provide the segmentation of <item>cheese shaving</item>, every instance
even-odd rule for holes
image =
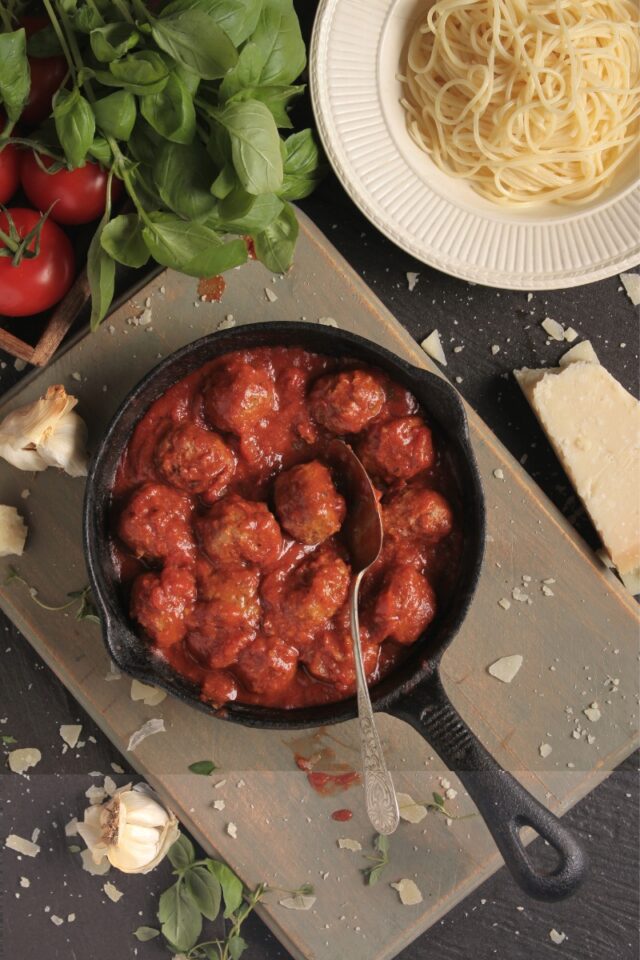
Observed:
[[[496,661],[488,667],[489,674],[505,683],[510,683],[515,677],[519,671],[523,663],[523,655],[512,655],[503,657]]]
[[[427,815],[427,808],[423,805],[418,803],[408,794],[398,792],[397,796],[400,818],[414,824],[422,821]]]
[[[447,366],[447,362],[441,342],[438,330],[436,329],[423,340],[420,345],[427,355],[443,366]]]
[[[413,880],[405,878],[397,882],[391,883],[390,886],[398,892],[400,900],[403,905],[417,905],[423,901],[423,897],[421,892]]]

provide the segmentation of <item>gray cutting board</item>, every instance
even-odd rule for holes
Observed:
[[[417,826],[403,822],[391,842],[391,862],[378,886],[366,887],[360,878],[372,837],[358,789],[330,799],[316,795],[295,765],[287,734],[246,729],[209,718],[170,698],[154,708],[130,700],[128,679],[105,682],[110,667],[96,625],[39,609],[18,584],[0,588],[0,605],[74,695],[123,753],[132,732],[150,717],[164,717],[167,732],[146,739],[128,759],[160,792],[208,852],[224,857],[250,886],[262,880],[290,889],[310,880],[318,898],[310,912],[283,909],[271,893],[261,914],[293,956],[326,960],[387,960],[436,921],[500,866],[500,857],[479,817],[449,824],[433,812]],[[487,494],[489,540],[483,575],[471,613],[443,663],[445,683],[458,710],[496,758],[556,812],[562,813],[593,788],[638,745],[636,606],[478,417],[470,411],[471,430]],[[385,345],[417,365],[432,366],[424,354],[319,231],[303,216],[295,265],[286,279],[274,278],[256,261],[229,274],[222,303],[199,303],[194,279],[165,272],[117,310],[97,334],[80,338],[49,367],[26,378],[6,400],[0,414],[41,394],[48,384],[61,382],[77,397],[95,443],[123,395],[161,358],[190,340],[212,331],[230,314],[235,322],[291,320],[291,343],[295,343],[295,320],[332,316],[339,325]],[[1,463],[0,502],[17,505],[31,528],[26,551],[15,565],[51,604],[86,583],[81,543],[81,509],[84,483],[51,471],[32,477]],[[428,799],[444,774],[460,792],[449,804],[460,815],[474,810],[455,776],[446,772],[425,742],[404,723],[383,715],[379,722],[398,789]],[[525,665],[510,686],[491,677],[485,668],[500,656],[522,653]],[[357,740],[352,722],[329,731],[340,759],[358,764]],[[425,898],[419,906],[404,907],[388,883],[403,877],[414,878]],[[202,758],[213,758],[221,769],[211,780],[188,773],[187,765]],[[533,603],[513,602],[506,612],[497,603],[524,583]],[[140,312],[146,296],[151,298],[152,324],[138,327],[126,321]],[[352,822],[334,823],[329,814],[342,805],[355,810]],[[363,853],[337,849],[339,836],[360,840]],[[603,717],[592,724],[580,712],[597,700]],[[576,718],[595,740],[572,738]],[[554,577],[553,597],[542,596],[541,580]],[[538,752],[542,742],[551,744],[554,752],[544,761]],[[226,800],[223,812],[210,807],[215,796]],[[237,840],[225,832],[230,821],[237,825]],[[265,287],[275,291],[277,301],[267,299]],[[616,693],[607,677],[621,679]]]

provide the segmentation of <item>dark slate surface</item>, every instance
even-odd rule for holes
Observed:
[[[13,960],[120,960],[134,955],[146,960],[169,956],[158,941],[138,945],[131,934],[142,923],[153,925],[157,894],[169,883],[170,869],[166,863],[146,877],[110,876],[126,896],[115,906],[102,894],[102,881],[82,871],[64,836],[63,825],[84,809],[90,771],[112,774],[111,761],[128,770],[127,760],[119,755],[6,619],[0,615],[0,733],[41,749],[44,758],[30,779],[2,773],[0,840],[12,831],[27,837],[39,826],[42,851],[35,861],[5,851],[0,859],[0,959]],[[548,343],[539,323],[549,315],[592,341],[603,363],[636,396],[639,389],[639,317],[615,278],[572,290],[535,294],[529,303],[525,294],[471,286],[423,266],[382,238],[358,213],[332,176],[303,207],[413,336],[419,339],[438,327],[448,359],[448,372],[463,394],[551,498],[593,544],[595,536],[509,373],[516,366],[554,363],[564,347]],[[545,960],[554,956],[569,960],[636,960],[639,952],[638,855],[638,756],[629,759],[566,817],[589,851],[592,871],[583,889],[567,904],[545,905],[525,900],[503,869],[400,955],[403,960],[469,960]],[[288,955],[257,918],[247,923],[248,960],[284,960]],[[85,748],[60,756],[59,725],[82,722]],[[0,371],[0,391],[6,391],[20,376],[7,356]],[[415,291],[408,293],[406,271],[420,273]],[[553,927],[567,935],[559,947],[548,937]],[[61,928],[51,924],[51,913],[66,918]],[[21,875],[31,879],[29,888],[20,887]],[[121,784],[127,777],[113,775]]]

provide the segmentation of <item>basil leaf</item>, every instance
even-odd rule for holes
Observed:
[[[197,219],[210,213],[215,208],[215,201],[210,191],[211,177],[208,171],[211,164],[205,149],[198,140],[190,146],[165,142],[160,145],[153,168],[153,179],[164,204],[177,213],[189,219]]]
[[[306,52],[298,20],[291,0],[264,0],[257,26],[251,38],[263,55],[264,61],[261,77],[261,84],[290,84],[299,76],[306,64]]]
[[[389,846],[389,839],[387,835],[377,834],[374,842],[374,846],[377,851],[386,856],[388,854]]]
[[[196,114],[192,95],[177,74],[173,73],[169,76],[166,86],[160,92],[147,95],[141,98],[140,109],[142,114],[148,122],[160,135],[173,142],[185,144],[190,144],[195,136],[196,126]]]
[[[116,217],[107,224],[101,234],[101,243],[103,248],[114,260],[125,265],[136,268],[143,266],[147,263],[150,255],[142,235],[142,225],[137,214],[124,214]]]
[[[128,145],[131,153],[136,160],[144,164],[152,165],[156,159],[160,142],[160,138],[147,122],[139,115],[129,140]]]
[[[227,943],[227,948],[230,960],[240,960],[242,955],[248,947],[248,943],[239,935],[231,936]]]
[[[278,217],[284,207],[284,203],[274,194],[264,194],[257,197],[250,209],[244,216],[229,220],[224,220],[218,207],[211,216],[206,217],[203,222],[215,230],[244,235],[249,234],[253,235],[262,231]]]
[[[259,84],[265,56],[255,43],[249,42],[244,46],[234,67],[228,71],[221,83],[218,91],[220,100],[223,102],[236,94],[241,90]]]
[[[202,760],[191,764],[188,768],[193,773],[207,776],[217,769],[216,764],[209,760]]]
[[[230,164],[226,164],[210,188],[212,195],[221,200],[228,196],[237,184],[237,180],[234,169]]]
[[[246,262],[248,256],[246,246],[243,240],[234,240],[224,244],[218,234],[202,223],[183,220],[170,214],[157,212],[150,214],[153,226],[143,227],[143,237],[148,248],[155,260],[162,265],[176,269],[197,278],[213,276]]]
[[[221,904],[221,885],[215,876],[203,864],[191,868],[185,876],[185,880],[188,892],[203,916],[212,921],[216,919],[219,913]]]
[[[26,37],[24,27],[12,32],[0,34],[0,99],[10,122],[17,120],[28,98],[30,87],[30,75],[26,51]]]
[[[62,51],[60,45],[57,35],[52,25],[48,24],[27,38],[27,52],[29,57],[42,58],[62,55]]]
[[[164,60],[156,51],[144,51],[134,52],[123,59],[109,63],[109,72],[100,71],[96,74],[100,82],[108,86],[119,86],[130,92],[141,96],[157,92],[163,89],[168,80],[169,70]]]
[[[132,25],[124,23],[110,23],[90,31],[90,43],[92,51],[97,60],[104,63],[109,63],[120,58],[136,46],[140,38],[140,34]]]
[[[99,7],[103,6],[102,2],[91,5],[85,4],[73,14],[72,21],[74,28],[79,32],[85,34],[90,34],[92,30],[101,27],[104,23]]]
[[[243,884],[233,871],[225,864],[219,861],[207,859],[207,867],[217,879],[221,885],[225,906],[224,917],[228,919],[238,908],[242,904],[243,898]]]
[[[95,118],[89,102],[82,96],[77,88],[71,91],[61,87],[56,93],[53,99],[53,115],[57,134],[66,157],[73,169],[83,165],[88,151],[92,143],[95,131]]]
[[[284,144],[285,153],[283,187],[277,194],[283,199],[291,200],[304,198],[310,194],[323,176],[324,171],[321,163],[319,150],[311,130],[305,129],[288,137]]]
[[[306,85],[286,86],[268,85],[266,86],[249,86],[239,91],[233,96],[233,100],[255,99],[265,104],[271,112],[278,127],[290,129],[293,125],[287,113],[287,108],[293,98],[304,92]]]
[[[158,918],[161,923],[162,933],[178,951],[188,951],[196,944],[202,928],[202,915],[193,901],[180,878],[176,883],[161,894],[159,901]]]
[[[134,932],[133,936],[140,942],[147,942],[160,935],[160,930],[146,926],[140,926]]]
[[[214,79],[222,77],[236,63],[238,55],[235,48],[229,38],[213,19],[201,10],[194,9],[169,16],[164,15],[152,22],[152,36],[158,46],[172,57],[179,64],[206,79]]]
[[[255,195],[276,192],[282,186],[283,176],[283,164],[278,133],[273,117],[265,105],[254,99],[240,102],[231,102],[217,114],[217,118],[227,131],[231,142],[232,161],[239,179],[246,191]]]
[[[104,319],[113,299],[115,280],[115,262],[101,245],[101,235],[108,221],[110,213],[110,203],[91,241],[87,257],[87,273],[91,294],[91,308],[90,327],[92,331],[96,330],[100,323]]]
[[[178,76],[183,85],[191,95],[194,98],[199,86],[201,78],[195,73],[189,69],[178,64],[176,64],[174,68],[173,73]]]
[[[95,137],[87,153],[105,167],[110,167],[113,161],[113,157],[111,149],[106,139],[99,137]]]
[[[263,0],[174,0],[162,11],[167,15],[188,10],[197,9],[205,12],[214,19],[227,35],[235,46],[239,47],[251,34],[256,28]]]
[[[253,195],[248,193],[240,186],[236,186],[226,197],[222,199],[218,205],[218,214],[225,224],[249,215],[251,209],[257,198]]]
[[[195,851],[193,845],[187,836],[181,833],[178,838],[170,848],[167,853],[168,858],[175,869],[183,869],[189,866],[195,859]]]
[[[274,273],[285,273],[291,265],[299,228],[295,213],[291,204],[286,204],[277,218],[268,227],[253,236],[257,258]]]
[[[93,108],[97,126],[106,135],[119,140],[128,140],[132,132],[136,119],[136,102],[134,96],[129,91],[121,90],[107,96],[95,102]]]

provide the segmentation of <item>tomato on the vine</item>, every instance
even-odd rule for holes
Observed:
[[[61,228],[48,219],[41,225],[38,254],[32,257],[23,256],[17,265],[13,265],[13,256],[0,256],[0,314],[16,317],[38,313],[53,306],[68,292],[74,278],[75,259],[70,241]],[[6,236],[24,238],[34,229],[42,218],[36,211],[26,208],[13,208],[0,212],[0,231]],[[33,253],[36,248],[36,237],[28,245],[28,250]],[[10,247],[0,234],[0,250]]]
[[[50,216],[59,223],[67,225],[77,225],[91,222],[101,216],[105,209],[108,175],[96,162],[88,162],[83,166],[70,171],[65,168],[51,174],[42,169],[40,162],[47,168],[54,164],[50,157],[42,155],[38,157],[30,150],[23,158],[21,172],[21,180],[24,191],[33,206],[43,212],[52,207]],[[111,198],[113,202],[122,193],[122,184],[120,180],[112,179]]]
[[[8,143],[0,151],[0,203],[6,204],[11,198],[16,191],[20,182],[20,167],[22,158],[20,152],[14,144]],[[0,118],[0,127],[2,122]]]

